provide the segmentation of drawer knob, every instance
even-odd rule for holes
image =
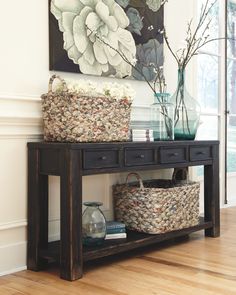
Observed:
[[[172,153],[169,155],[175,157],[179,155],[178,154],[176,151],[175,153]]]
[[[197,155],[205,155],[207,153],[203,151],[199,151],[198,153],[197,151]]]
[[[141,155],[138,155],[137,158],[142,159],[146,158],[145,157],[142,153]]]
[[[106,156],[102,156],[101,158],[100,156],[100,160],[106,160],[108,158]]]

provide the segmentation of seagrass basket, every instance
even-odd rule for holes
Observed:
[[[113,188],[115,219],[124,223],[128,229],[151,234],[159,234],[190,227],[197,225],[199,222],[199,199],[200,185],[198,182],[176,183],[175,179],[169,180],[155,180],[143,181],[137,173],[130,173],[127,177],[125,184],[114,185]],[[128,183],[128,181],[131,176],[135,176],[138,180],[138,182]]]
[[[65,81],[58,76],[52,75],[49,82],[48,93],[42,95],[42,109],[43,117],[44,141],[71,142],[101,142],[124,141],[129,140],[130,119],[131,107],[131,102],[127,99],[120,99],[118,100],[113,97],[102,96],[88,96],[69,91]],[[55,79],[59,79],[63,85],[62,90],[53,92],[52,87]]]

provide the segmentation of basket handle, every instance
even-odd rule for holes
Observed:
[[[49,81],[48,90],[49,94],[50,93],[54,92],[52,90],[53,83],[55,80],[56,79],[60,80],[60,83],[61,81],[63,87],[63,91],[67,91],[68,90],[65,80],[63,79],[58,75],[52,75]]]
[[[128,182],[130,178],[130,177],[135,176],[139,182],[140,186],[140,190],[141,188],[143,191],[144,187],[143,182],[139,174],[137,173],[131,172],[133,173],[129,173],[126,178],[126,184],[128,184]]]

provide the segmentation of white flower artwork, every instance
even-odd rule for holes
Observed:
[[[163,42],[162,37],[158,36],[158,32],[163,26],[163,10],[159,12],[160,4],[161,1],[157,0],[153,1],[149,0],[139,0],[51,0],[49,5],[50,13],[50,70],[69,71],[92,75],[137,79],[133,74],[133,70],[132,65],[126,62],[122,56],[123,56],[132,63],[139,63],[137,56],[137,52],[142,44],[148,43],[148,40],[157,38],[158,42]],[[149,29],[151,24],[148,25],[146,20],[153,20],[155,28],[151,33]],[[145,6],[145,10],[140,5],[141,1]]]
[[[64,48],[68,53],[69,58],[73,60],[74,63],[79,65],[81,72],[85,74],[101,75],[110,71],[115,70],[115,76],[120,78],[131,75],[132,68],[123,60],[119,54],[104,44],[96,38],[96,33],[106,42],[123,54],[130,60],[135,56],[136,52],[135,42],[131,33],[125,29],[129,24],[129,20],[124,11],[114,0],[51,0],[51,11],[58,21],[60,30],[63,32]]]

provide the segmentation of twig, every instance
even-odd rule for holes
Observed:
[[[190,60],[196,53],[199,49],[200,48],[209,42],[213,41],[212,40],[208,40],[209,36],[210,35],[206,35],[207,32],[210,26],[211,20],[211,19],[205,24],[207,18],[211,10],[217,1],[218,0],[214,0],[209,6],[210,0],[207,0],[205,4],[205,5],[202,6],[200,14],[199,20],[193,33],[192,32],[192,26],[193,20],[191,19],[188,24],[187,27],[187,36],[185,40],[186,42],[186,48],[183,48],[176,51],[178,52],[174,52],[171,47],[167,36],[165,28],[164,28],[163,32],[163,36],[167,46],[173,56],[177,62],[179,68],[185,69],[187,65]],[[203,26],[204,26],[203,30],[200,37],[198,37],[200,31]],[[219,38],[216,39],[219,40]]]

